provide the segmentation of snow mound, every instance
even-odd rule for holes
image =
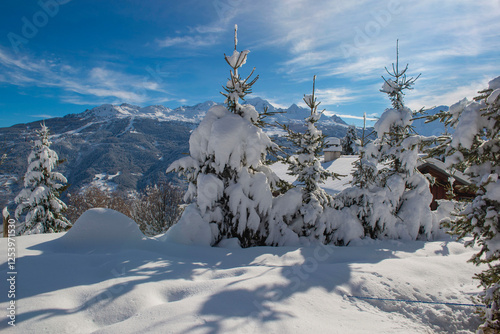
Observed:
[[[204,221],[199,210],[198,209],[195,204],[189,204],[184,211],[179,221],[168,230],[159,240],[165,242],[171,242],[179,244],[192,245],[202,245],[210,246],[213,240],[211,226]]]
[[[86,210],[67,233],[60,238],[60,242],[71,248],[92,248],[96,249],[113,248],[130,247],[141,243],[145,237],[140,230],[137,223],[121,213],[111,209],[97,208]]]

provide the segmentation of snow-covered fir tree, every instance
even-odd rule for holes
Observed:
[[[361,159],[357,163],[353,182],[355,186],[340,194],[336,203],[337,207],[352,206],[364,227],[366,235],[375,238],[392,238],[415,239],[419,237],[431,238],[436,228],[430,210],[430,204],[432,200],[428,180],[417,170],[420,138],[411,133],[413,112],[403,104],[404,91],[411,89],[417,78],[406,78],[407,65],[403,70],[399,70],[399,51],[396,62],[392,67],[392,71],[386,70],[390,77],[383,77],[384,81],[381,92],[388,94],[392,104],[392,108],[386,109],[374,127],[378,138],[361,149]]]
[[[378,172],[376,162],[372,159],[366,159],[362,153],[359,159],[353,163],[354,169],[352,174],[353,178],[351,182],[352,185],[359,188],[364,189],[368,188],[375,184],[377,177]]]
[[[239,76],[239,69],[246,63],[249,50],[237,52],[237,29],[235,28],[235,47],[232,55],[224,57],[231,68],[230,75],[223,94],[226,98],[225,102],[227,106],[215,106],[211,108],[197,128],[193,132],[189,140],[190,148],[189,156],[176,161],[168,168],[167,172],[176,171],[183,173],[189,182],[188,190],[185,196],[186,202],[195,201],[186,210],[172,233],[188,225],[187,219],[202,221],[210,226],[210,244],[214,245],[224,239],[237,238],[243,247],[265,244],[270,230],[268,215],[272,206],[273,198],[271,189],[279,179],[263,162],[269,150],[277,147],[258,125],[260,115],[251,104],[240,104],[240,100],[249,93],[257,78],[251,79],[253,71],[244,79]]]
[[[346,135],[342,140],[342,154],[345,155],[354,155],[358,153],[358,148],[360,144],[360,141],[357,134],[356,127],[352,125],[348,128]]]
[[[310,114],[305,120],[306,129],[304,133],[295,132],[285,125],[280,126],[287,132],[286,138],[298,148],[294,155],[287,158],[286,162],[288,165],[288,174],[296,176],[296,184],[301,193],[301,201],[300,205],[297,209],[297,213],[290,222],[292,230],[300,237],[305,237],[318,240],[325,243],[329,243],[332,239],[332,235],[334,231],[333,224],[324,213],[326,207],[331,207],[332,197],[325,192],[320,186],[328,178],[338,178],[339,175],[324,169],[321,163],[320,157],[324,146],[324,141],[325,135],[316,127],[316,123],[320,118],[322,113],[317,110],[320,104],[315,96],[315,84],[316,76],[313,77],[313,88],[312,95],[305,95],[303,100],[310,109]]]
[[[408,239],[415,239],[419,237],[432,238],[432,233],[437,228],[433,222],[430,207],[432,196],[429,186],[429,181],[417,170],[421,138],[414,134],[412,127],[414,112],[405,106],[403,98],[406,90],[412,90],[415,82],[420,75],[415,78],[407,78],[406,74],[408,65],[402,70],[399,69],[399,50],[397,50],[396,64],[392,64],[392,71],[386,70],[390,77],[388,78],[383,77],[384,81],[381,92],[386,93],[391,101],[392,108],[386,109],[374,127],[377,134],[377,139],[366,147],[366,155],[376,159],[378,164],[383,165],[377,175],[378,185],[386,192],[391,215],[384,216],[377,222],[376,229],[380,235]]]
[[[488,268],[476,276],[484,290],[479,302],[490,306],[480,311],[484,321],[479,329],[478,333],[500,333],[500,190],[500,76],[489,82],[489,87],[481,92],[473,101],[463,100],[451,106],[449,111],[440,113],[435,118],[439,118],[455,130],[452,136],[443,136],[438,139],[439,145],[431,151],[436,155],[444,156],[447,164],[450,168],[461,169],[465,166],[465,173],[470,179],[476,194],[475,198],[465,208],[456,219],[449,219],[444,225],[450,228],[450,232],[461,238],[466,238],[465,246],[479,246],[479,251],[471,260],[475,265],[486,264]]]
[[[15,213],[16,218],[19,219],[25,214],[24,220],[21,224],[19,231],[20,234],[52,233],[64,231],[70,228],[71,224],[65,217],[63,213],[66,208],[66,204],[59,199],[60,193],[64,189],[67,182],[66,178],[60,173],[52,170],[60,163],[57,153],[50,149],[49,130],[43,123],[41,129],[36,131],[38,138],[34,142],[34,147],[28,158],[28,168],[24,178],[24,188],[15,199],[17,206]]]
[[[359,159],[354,164],[354,169],[352,174],[353,178],[351,182],[351,187],[347,188],[335,197],[334,206],[337,210],[343,210],[350,211],[363,228],[363,235],[375,238],[379,233],[377,225],[378,215],[375,214],[377,209],[376,205],[386,205],[382,202],[384,199],[378,196],[381,189],[375,185],[377,177],[377,163],[372,159],[366,159],[361,150]]]

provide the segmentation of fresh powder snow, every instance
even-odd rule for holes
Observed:
[[[145,238],[128,218],[110,209],[96,209],[85,213],[67,233],[32,235],[16,237],[17,255],[16,327],[8,326],[5,319],[0,324],[0,330],[4,333],[189,333],[378,333],[472,333],[479,323],[470,300],[478,291],[472,276],[481,269],[467,262],[475,250],[464,248],[462,243],[446,239],[432,242],[414,241],[405,242],[369,240],[354,242],[347,247],[324,246],[294,247],[255,247],[242,249],[234,239],[225,240],[224,247],[190,246],[174,242],[176,238]],[[0,307],[5,310],[7,306],[6,294],[2,294]],[[7,249],[6,238],[0,240],[1,249]],[[6,259],[2,258],[2,268],[6,267]]]

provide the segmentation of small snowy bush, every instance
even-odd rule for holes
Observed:
[[[173,225],[177,222],[182,212],[183,195],[180,189],[168,183],[164,183],[159,185],[147,186],[133,203],[131,211],[132,218],[138,223],[141,230],[146,236],[154,236],[165,232]]]
[[[90,186],[68,194],[67,198],[68,205],[66,213],[67,218],[72,222],[76,222],[82,214],[88,210],[95,208],[108,208],[119,212],[133,219],[132,214],[132,199],[127,197],[123,192],[111,192],[107,190],[103,190],[95,186]]]

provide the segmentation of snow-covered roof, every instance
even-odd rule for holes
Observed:
[[[325,139],[325,145],[340,145],[340,139],[335,137],[329,137]]]
[[[331,147],[326,147],[322,150],[325,152],[341,152],[342,150],[343,149],[339,146],[329,146]]]
[[[446,175],[450,175],[450,173],[445,164],[445,163],[437,159],[433,158],[426,158],[423,163],[418,166],[420,168],[427,166],[431,166],[436,169],[445,174]],[[468,177],[461,172],[457,170],[455,170],[451,176],[456,180],[464,184],[470,184],[470,181]]]
[[[335,137],[329,137],[325,139],[325,147],[323,151],[326,152],[341,152],[342,150],[341,146],[340,145],[340,139]]]

